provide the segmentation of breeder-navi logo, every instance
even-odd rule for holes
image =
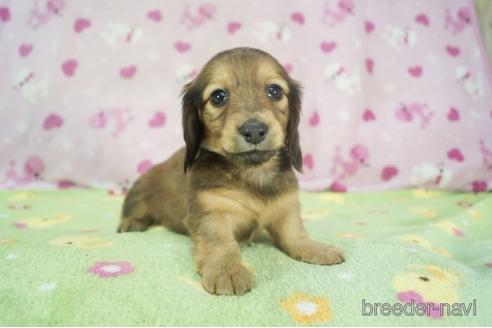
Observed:
[[[448,316],[477,316],[476,299],[467,304],[463,303],[415,303],[413,299],[410,303],[403,304],[401,303],[396,303],[392,304],[388,303],[368,303],[363,298],[361,311],[363,316],[376,316],[380,315],[385,316],[403,316],[401,315],[410,316],[430,316],[435,317],[439,316],[441,317],[445,314]]]

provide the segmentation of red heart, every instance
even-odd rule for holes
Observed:
[[[367,58],[365,61],[365,66],[368,73],[371,74],[373,73],[374,62],[372,58]]]
[[[180,53],[183,53],[189,51],[191,48],[191,44],[186,42],[178,41],[174,44],[175,49]]]
[[[237,22],[229,22],[227,27],[228,33],[233,34],[234,34],[242,27],[241,23]]]
[[[487,190],[487,182],[483,181],[473,181],[472,184],[472,188],[473,192],[483,192]]]

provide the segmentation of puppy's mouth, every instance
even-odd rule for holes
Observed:
[[[259,165],[264,163],[271,159],[274,155],[278,153],[278,150],[253,150],[249,151],[236,153],[229,153],[228,156],[230,158],[234,161],[246,165]]]

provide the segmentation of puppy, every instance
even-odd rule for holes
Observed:
[[[144,231],[153,225],[162,225],[176,232],[189,235],[194,245],[194,258],[198,273],[202,275],[203,288],[212,294],[243,294],[254,286],[254,276],[241,262],[239,241],[253,238],[256,233],[266,228],[279,248],[292,258],[310,263],[327,265],[341,263],[344,259],[342,252],[335,247],[311,240],[301,220],[297,180],[293,170],[302,171],[302,160],[298,131],[301,103],[300,87],[274,58],[261,50],[250,48],[236,48],[216,54],[205,66],[199,75],[184,87],[182,102],[182,122],[186,147],[176,152],[170,159],[146,172],[129,191],[124,202],[121,221],[117,232]]]

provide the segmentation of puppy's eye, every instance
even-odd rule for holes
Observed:
[[[226,103],[228,99],[228,95],[226,91],[221,89],[214,90],[210,97],[211,102],[216,106],[221,106],[225,104]]]
[[[279,85],[273,84],[269,84],[271,85],[268,85],[266,90],[268,97],[272,98],[271,99],[276,101],[281,99],[281,98],[283,94],[282,89]]]

